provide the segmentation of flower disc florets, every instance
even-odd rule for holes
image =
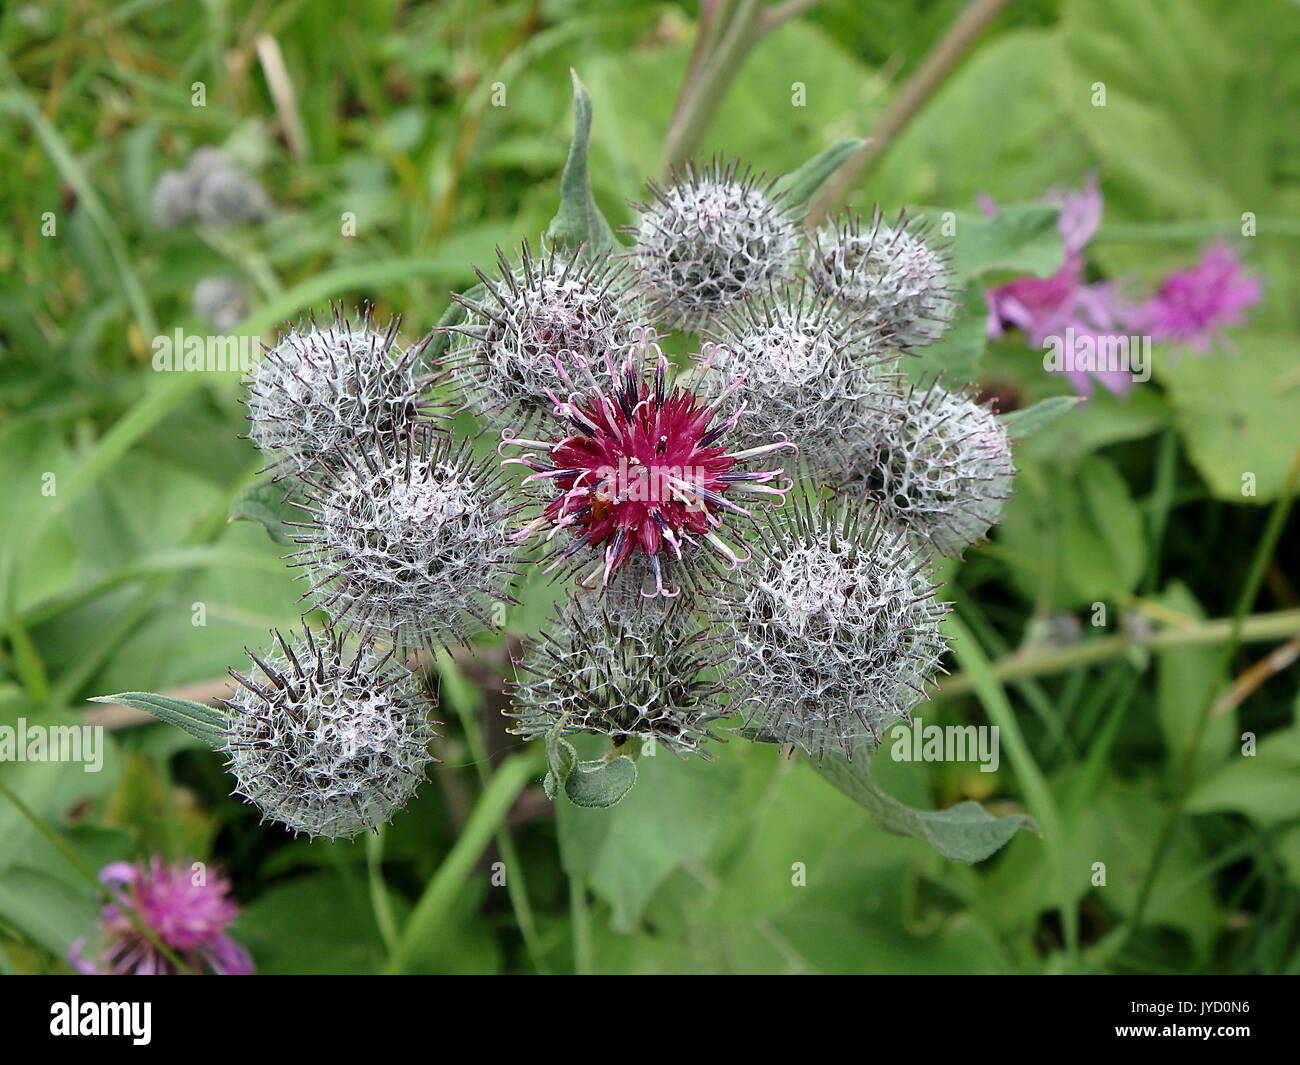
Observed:
[[[947,605],[938,603],[927,557],[913,546],[902,531],[859,508],[800,502],[770,514],[744,581],[730,581],[719,587],[711,610],[714,624],[731,644],[739,670],[732,685],[746,696],[736,707],[759,737],[797,745],[818,759],[831,750],[852,755],[860,744],[877,744],[885,728],[898,719],[907,719],[912,706],[921,699],[946,647],[939,626]]]
[[[752,438],[767,439],[782,431],[798,444],[800,458],[813,475],[829,474],[842,447],[842,436],[871,411],[883,416],[891,395],[899,391],[899,375],[892,370],[900,354],[883,339],[878,328],[829,302],[810,300],[805,290],[786,289],[726,314],[712,335],[719,342],[699,370],[706,380],[718,376],[743,379],[734,396],[746,406],[741,428]]]
[[[708,756],[701,746],[706,739],[718,739],[709,724],[726,715],[718,698],[724,686],[717,673],[717,646],[700,628],[685,634],[672,624],[636,625],[571,598],[558,610],[555,626],[527,643],[522,659],[516,663],[519,678],[510,686],[515,708],[507,714],[519,723],[510,731],[529,738],[543,736],[558,727],[562,733],[589,733],[610,737],[618,746],[632,738],[656,740],[676,754],[697,753]]]
[[[352,836],[385,822],[412,797],[431,760],[426,744],[436,736],[430,714],[432,707],[417,677],[363,641],[355,651],[345,650],[342,635],[329,630],[316,635],[307,630],[301,642],[275,634],[279,647],[264,658],[248,652],[261,675],[231,673],[239,685],[225,705],[229,712],[225,750],[238,792],[260,808],[265,819],[283,822],[290,830],[333,839]]]
[[[113,898],[100,912],[100,949],[91,957],[84,956],[85,936],[74,942],[68,956],[74,967],[85,975],[179,975],[176,959],[194,973],[209,972],[219,975],[247,975],[254,972],[252,957],[225,930],[239,917],[239,908],[231,896],[229,880],[213,868],[196,877],[195,867],[188,864],[167,865],[156,855],[147,862],[113,862],[101,870],[98,879],[112,891]],[[152,939],[137,926],[137,921],[154,935]]]
[[[516,509],[506,500],[502,473],[491,460],[475,460],[470,445],[425,429],[389,446],[382,442],[342,450],[315,473],[301,475],[309,490],[303,509],[310,517],[295,540],[306,548],[294,556],[311,586],[306,596],[336,621],[346,619],[365,635],[381,637],[402,647],[433,646],[499,625],[504,615],[494,617],[511,599],[515,554],[508,527]]]
[[[955,556],[985,537],[998,521],[1015,472],[1008,433],[993,411],[962,392],[950,392],[936,384],[903,393],[876,440],[862,451],[846,488],[847,493],[871,501],[944,556]]]
[[[329,326],[292,330],[254,366],[248,384],[249,440],[273,457],[278,474],[311,468],[327,453],[333,453],[357,438],[364,440],[399,438],[429,409],[421,397],[429,381],[419,373],[419,361],[428,339],[402,352],[397,344],[398,319],[394,319],[382,333],[376,331],[369,311],[362,319],[350,324],[337,313]]]
[[[454,297],[467,311],[466,322],[451,329],[454,338],[444,362],[448,375],[471,411],[502,426],[512,421],[525,423],[549,409],[548,392],[560,387],[559,367],[577,357],[594,363],[604,351],[624,344],[630,326],[625,275],[618,261],[599,258],[583,249],[544,247],[537,258],[525,243],[516,265],[498,248],[498,275],[494,277],[476,270],[483,293],[476,299],[466,295]]]
[[[946,257],[931,246],[919,230],[901,217],[893,226],[885,223],[877,209],[868,225],[856,216],[836,226],[825,227],[818,235],[808,260],[808,275],[832,298],[855,313],[863,314],[902,347],[932,345],[942,336],[957,311]]]
[[[660,316],[676,326],[693,329],[731,305],[761,295],[772,284],[793,275],[799,248],[799,228],[771,182],[747,169],[741,172],[737,163],[724,164],[717,160],[700,169],[692,165],[666,189],[650,182],[651,203],[636,205],[642,217],[634,231],[636,242],[630,254],[644,292]]]
[[[777,450],[795,450],[785,438],[742,450],[728,451],[717,443],[735,427],[742,409],[723,419],[718,412],[734,385],[709,402],[667,383],[668,362],[649,331],[635,339],[620,365],[607,352],[603,377],[599,381],[582,362],[580,366],[587,388],[570,392],[568,399],[556,399],[554,411],[569,433],[557,440],[522,439],[503,432],[503,445],[530,449],[506,462],[522,465],[533,472],[523,482],[547,486],[543,512],[516,535],[523,538],[543,530],[548,543],[565,534],[555,550],[552,568],[586,550],[603,550],[603,558],[587,582],[608,584],[610,576],[638,552],[647,558],[655,587],[646,595],[678,594],[664,586],[663,561],[692,566],[701,542],[709,544],[732,568],[742,560],[720,534],[727,514],[748,518],[751,513],[728,497],[738,492],[783,496],[790,484],[780,470],[749,471],[739,467],[745,460]],[[638,370],[647,346],[652,352],[656,370],[647,377]]]

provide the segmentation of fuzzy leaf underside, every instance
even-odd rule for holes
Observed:
[[[558,728],[548,733],[545,741],[548,769],[543,785],[546,795],[553,801],[561,787],[573,805],[590,808],[605,808],[615,805],[630,791],[637,779],[636,763],[625,754],[610,760],[579,761],[575,747],[560,736]]]
[[[869,756],[863,750],[851,762],[841,755],[827,755],[815,769],[836,787],[864,807],[882,829],[895,835],[923,839],[942,855],[953,860],[969,863],[981,862],[1000,849],[1022,828],[1041,834],[1037,824],[1029,814],[1018,813],[999,818],[991,814],[977,802],[965,801],[941,811],[922,811],[907,806],[883,792],[875,783],[870,773]]]

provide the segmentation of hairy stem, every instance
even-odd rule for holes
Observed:
[[[872,136],[832,179],[807,212],[805,224],[812,227],[843,203],[851,187],[870,173],[906,126],[968,51],[978,36],[1011,0],[972,0],[891,101],[872,132]]]
[[[819,0],[787,0],[766,8],[757,0],[739,0],[733,9],[723,0],[702,0],[696,41],[669,128],[666,141],[665,160],[669,168],[680,167],[697,148],[702,135],[749,54],[764,36],[785,22],[811,9]]]
[[[1067,648],[1028,655],[1014,654],[1001,659],[991,666],[994,677],[1003,683],[1028,677],[1061,672],[1121,657],[1132,647],[1139,646],[1156,651],[1178,647],[1232,643],[1238,622],[1237,618],[1223,618],[1189,624],[1185,627],[1169,628],[1156,633],[1146,642],[1138,643],[1122,635],[1089,640]],[[1300,632],[1300,609],[1254,615],[1241,619],[1238,640],[1242,642],[1266,642],[1288,638]],[[962,672],[945,679],[933,697],[937,700],[969,694],[974,688],[971,678]]]

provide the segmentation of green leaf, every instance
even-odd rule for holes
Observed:
[[[1057,90],[1062,60],[1055,27],[1016,28],[1005,25],[974,48],[893,143],[870,181],[869,197],[861,203],[970,205],[984,192],[1005,203],[1032,201],[1053,185],[1075,184],[1095,159],[1079,132],[1063,120]]]
[[[1083,401],[1082,397],[1066,396],[1054,396],[1045,399],[1029,407],[1014,411],[1000,417],[1011,438],[1016,440],[1023,439],[1037,432],[1053,422]]]
[[[71,945],[77,938],[93,934],[99,910],[92,900],[77,892],[61,881],[42,873],[23,868],[14,868],[0,874],[0,916],[60,960],[66,959]]]
[[[792,207],[799,207],[808,203],[832,174],[848,161],[851,156],[864,144],[863,140],[850,138],[837,141],[811,158],[796,170],[784,176],[777,184],[777,191],[785,197],[785,202]]]
[[[1270,77],[1241,77],[1246,56],[1261,75],[1286,61],[1268,54],[1290,12],[1279,4],[1267,15],[1255,5],[1250,30],[1239,32],[1242,21],[1230,19],[1221,8],[1241,6],[1156,0],[1136,5],[1125,0],[1072,0],[1062,6],[1059,34],[1062,52],[1057,81],[1062,93],[1059,101],[1075,124],[1088,137],[1105,168],[1108,193],[1138,217],[1235,217],[1246,203],[1266,203],[1269,161],[1286,151],[1292,137],[1278,126]],[[1275,26],[1275,33],[1263,35],[1256,28],[1259,24]],[[1104,87],[1104,106],[1098,106],[1097,87]]]
[[[1170,350],[1166,344],[1157,349],[1153,360],[1157,377],[1169,391],[1177,422],[1191,458],[1216,498],[1239,503],[1262,504],[1276,499],[1284,487],[1291,464],[1300,446],[1300,380],[1296,377],[1295,338],[1285,334],[1237,333],[1218,350],[1203,355]],[[1253,481],[1254,495],[1245,491]]]
[[[1063,266],[1064,248],[1057,226],[1058,208],[1036,204],[1012,204],[999,207],[995,216],[964,212],[944,212],[947,217],[941,233],[951,232],[950,252],[954,274],[962,278],[973,278],[991,274],[1050,276]],[[927,216],[934,218],[936,211],[932,208],[926,211]]]
[[[590,808],[603,808],[615,805],[631,790],[637,779],[636,763],[629,756],[621,755],[611,760],[599,759],[580,762],[574,745],[562,737],[562,722],[547,733],[544,741],[548,767],[543,783],[545,794],[553,801],[561,788],[572,803],[578,806]]]
[[[255,958],[259,974],[352,973],[375,971],[383,959],[383,946],[369,907],[357,904],[349,879],[331,872],[282,880],[259,894],[245,909],[232,934]],[[318,842],[315,846],[325,848],[352,847],[348,844]],[[343,864],[341,851],[333,856]]]
[[[1090,606],[1093,602],[1123,600],[1134,590],[1143,571],[1146,550],[1141,509],[1133,499],[1124,477],[1108,458],[1096,453],[1080,460],[1072,471],[1028,459],[1021,461],[1015,492],[1005,505],[999,535],[1004,554],[1012,564],[1010,578],[1027,601],[1038,602],[1053,609],[1071,610]]]
[[[1293,724],[1259,739],[1253,750],[1238,744],[1233,756],[1215,772],[1202,778],[1188,798],[1188,811],[1201,813],[1224,810],[1240,812],[1265,826],[1300,817],[1300,791],[1294,784],[1300,777],[1300,725]]]
[[[723,759],[711,764],[700,759],[678,760],[661,751],[643,755],[638,762],[639,785],[614,807],[594,810],[563,802],[556,807],[563,864],[568,875],[585,879],[593,891],[611,905],[611,922],[618,932],[634,931],[650,898],[680,864],[705,857],[718,837],[735,796],[739,768],[735,759]]]
[[[880,790],[871,777],[869,755],[862,750],[852,762],[840,755],[829,755],[815,768],[826,779],[865,808],[881,828],[893,834],[923,839],[947,858],[968,863],[982,861],[1000,849],[1022,828],[1041,834],[1036,822],[1027,814],[1012,814],[1001,818],[995,817],[975,801],[966,801],[941,811],[921,811],[906,806]]]
[[[290,544],[283,521],[301,520],[301,512],[288,502],[288,491],[282,483],[273,482],[269,476],[257,479],[242,489],[233,500],[229,512],[229,521],[250,520],[261,524],[274,542],[286,545]]]
[[[225,742],[225,714],[220,710],[198,703],[151,693],[128,692],[107,696],[93,697],[88,701],[101,703],[126,705],[148,713],[167,723],[177,726],[216,750]]]
[[[956,318],[944,336],[935,344],[915,349],[917,357],[908,357],[902,360],[902,365],[914,382],[927,382],[939,376],[947,387],[951,388],[974,381],[978,375],[980,362],[986,346],[986,306],[984,294],[977,284],[969,283],[960,298]]]
[[[561,179],[561,200],[559,208],[548,228],[547,235],[552,241],[581,245],[594,252],[605,252],[617,246],[613,231],[595,203],[591,190],[588,167],[588,156],[592,109],[590,94],[572,70],[574,99],[574,122],[571,146]]]
[[[106,796],[118,786],[121,778],[123,757],[117,745],[105,735],[98,747],[103,759],[101,772],[87,772],[87,761],[38,762],[5,762],[0,769],[5,784],[36,817],[54,828],[74,810],[90,808],[91,801]],[[32,866],[40,863],[39,855],[49,850],[49,844],[24,813],[11,803],[0,798],[0,871],[18,865]],[[57,710],[9,695],[0,688],[0,725],[13,729],[25,718],[28,727],[78,727],[85,723],[81,715],[68,710]],[[62,855],[56,855],[57,862],[66,862]]]
[[[466,308],[456,300],[452,300],[444,311],[438,322],[431,340],[425,350],[424,359],[426,364],[430,364],[440,358],[450,345],[452,334],[451,330],[465,320],[467,313]],[[463,294],[463,298],[476,302],[486,294],[486,287],[480,283]]]
[[[1076,481],[1078,497],[1083,503],[1084,522],[1073,522],[1065,531],[1065,559],[1082,558],[1092,544],[1108,548],[1113,572],[1108,581],[1099,581],[1093,586],[1099,590],[1107,583],[1111,584],[1110,595],[1117,599],[1135,588],[1144,568],[1146,556],[1146,543],[1141,512],[1133,498],[1127,482],[1114,463],[1101,455],[1093,455],[1079,465]],[[1085,532],[1087,524],[1091,524],[1092,532]],[[1079,542],[1085,538],[1093,543]]]
[[[621,755],[610,761],[596,760],[577,763],[565,781],[565,793],[575,805],[590,808],[603,808],[615,805],[631,790],[637,779],[637,764],[627,755]]]

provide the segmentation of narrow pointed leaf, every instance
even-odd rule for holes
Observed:
[[[561,200],[559,208],[548,229],[548,237],[553,241],[585,246],[590,251],[601,253],[614,249],[617,245],[612,229],[595,203],[589,181],[588,156],[592,111],[591,96],[573,71],[574,121],[572,142],[561,180]]]
[[[808,160],[796,170],[782,178],[777,185],[777,191],[783,194],[787,203],[792,207],[799,207],[808,203],[832,174],[848,161],[865,142],[860,139],[849,138],[837,141]]]
[[[101,703],[126,705],[148,713],[167,723],[177,726],[214,749],[223,745],[225,738],[225,715],[223,711],[203,704],[152,693],[130,692],[92,698],[88,701]]]
[[[1082,402],[1082,398],[1073,396],[1054,396],[1043,400],[1029,407],[1000,416],[1003,423],[1012,439],[1023,439],[1044,428]]]

